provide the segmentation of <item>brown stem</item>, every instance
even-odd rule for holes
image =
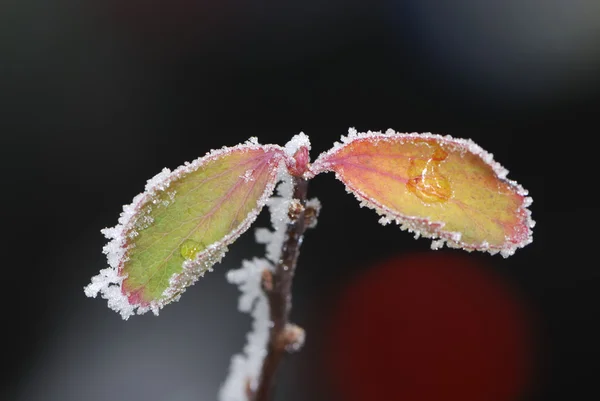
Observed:
[[[294,187],[293,200],[290,206],[289,213],[290,221],[287,226],[281,252],[281,256],[269,281],[269,285],[264,287],[269,303],[272,326],[270,332],[267,348],[267,354],[264,360],[257,388],[252,397],[252,401],[270,401],[272,397],[275,379],[279,364],[289,345],[289,317],[291,306],[291,292],[292,282],[300,249],[303,239],[303,235],[307,227],[306,210],[306,202],[308,181],[300,177],[294,177]]]

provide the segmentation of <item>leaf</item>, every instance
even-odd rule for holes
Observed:
[[[124,207],[118,226],[102,231],[111,240],[104,248],[110,267],[101,271],[85,289],[87,296],[96,296],[99,291],[108,300],[109,306],[119,312],[126,319],[135,312],[139,314],[151,310],[156,314],[165,304],[178,299],[182,292],[221,259],[230,244],[244,232],[254,220],[272,193],[285,155],[282,148],[272,145],[259,146],[254,138],[246,144],[214,151],[171,172],[167,169],[148,181],[145,192],[135,197],[132,204]]]
[[[432,248],[437,249],[446,242],[448,246],[472,250],[488,251],[493,254],[499,252],[506,257],[532,241],[531,229],[534,225],[527,207],[533,201],[527,196],[528,192],[515,182],[506,178],[507,170],[493,160],[491,155],[469,140],[431,134],[403,134],[388,130],[385,134],[380,132],[359,133],[350,128],[348,137],[342,137],[342,144],[338,143],[329,151],[321,155],[311,167],[313,176],[323,171],[332,171],[361,202],[361,206],[367,206],[376,210],[383,217],[379,220],[383,225],[395,220],[404,229],[426,237],[440,239],[432,243]]]

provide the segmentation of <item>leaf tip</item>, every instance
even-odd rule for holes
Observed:
[[[123,294],[121,288],[121,284],[125,277],[119,275],[116,269],[109,267],[100,271],[98,275],[92,277],[91,283],[84,287],[84,291],[85,295],[92,298],[96,298],[100,294],[102,298],[107,299],[109,308],[119,313],[124,320],[126,320],[135,313],[135,306],[130,303],[128,297]]]

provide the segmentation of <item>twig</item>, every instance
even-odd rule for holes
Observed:
[[[305,230],[310,226],[308,219],[314,216],[314,211],[306,207],[308,181],[300,177],[293,177],[294,190],[292,203],[290,204],[289,213],[290,221],[287,226],[281,252],[281,257],[270,277],[263,277],[264,281],[263,290],[267,294],[270,310],[270,316],[272,324],[270,331],[266,354],[259,378],[258,386],[251,399],[255,401],[270,401],[272,397],[275,379],[279,365],[286,351],[295,350],[301,344],[304,334],[302,329],[289,323],[289,316],[291,308],[291,287],[297,261]]]

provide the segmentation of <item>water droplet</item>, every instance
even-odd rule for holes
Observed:
[[[189,239],[187,239],[181,244],[180,249],[180,253],[184,258],[189,259],[194,259],[197,253],[205,249],[205,246],[199,242]]]
[[[408,175],[407,188],[419,198],[426,203],[436,203],[448,201],[452,195],[452,189],[448,180],[440,172],[440,163],[446,159],[448,155],[439,145],[430,143],[428,145],[433,151],[431,156],[426,161],[422,158],[415,158],[411,159],[408,171]]]

